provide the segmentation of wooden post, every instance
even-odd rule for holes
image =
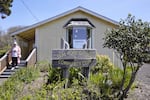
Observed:
[[[62,68],[63,77],[66,79],[65,88],[68,88],[69,84],[68,77],[69,79],[69,71],[67,67],[66,68]]]
[[[89,67],[83,67],[81,71],[83,75],[87,78],[88,78],[89,74]]]
[[[63,76],[64,78],[68,78],[69,77],[69,73],[68,68],[62,68]]]

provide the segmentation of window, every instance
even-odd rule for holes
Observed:
[[[75,26],[76,27],[69,28],[68,31],[68,35],[67,36],[68,40],[67,40],[69,44],[70,48],[78,49],[85,48],[91,48],[91,38],[92,40],[91,33],[91,29],[88,28],[83,26],[79,27]]]
[[[86,44],[87,38],[87,34],[86,27],[73,27],[73,48],[79,49],[77,48],[83,48],[84,44]]]
[[[92,30],[93,24],[92,24],[86,19],[87,20],[83,19],[85,20],[82,19],[78,20],[80,19],[76,20],[78,19],[74,20],[76,19],[69,21],[65,26],[67,30],[67,41],[69,44],[70,48],[77,49],[82,49],[91,48],[92,46],[92,32],[91,34]]]

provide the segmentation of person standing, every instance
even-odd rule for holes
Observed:
[[[16,66],[17,69],[18,65],[19,61],[20,63],[21,54],[21,50],[19,46],[18,46],[16,41],[14,41],[13,45],[10,52],[11,54],[12,62],[12,66],[11,70],[14,70]]]

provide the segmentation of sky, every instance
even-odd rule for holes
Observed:
[[[8,28],[16,26],[28,26],[39,22],[49,18],[53,17],[62,13],[68,11],[77,7],[80,6],[90,10],[104,16],[119,22],[121,19],[125,19],[128,15],[129,13],[135,16],[137,20],[138,19],[143,19],[141,20],[150,22],[150,0],[13,0],[14,2],[12,3],[13,7],[11,9],[12,12],[10,16],[9,16],[4,19],[0,19],[0,30],[7,31]]]

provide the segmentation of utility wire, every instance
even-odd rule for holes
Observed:
[[[22,3],[32,16],[38,23],[39,20],[33,13],[26,3],[22,0],[21,1]]]

